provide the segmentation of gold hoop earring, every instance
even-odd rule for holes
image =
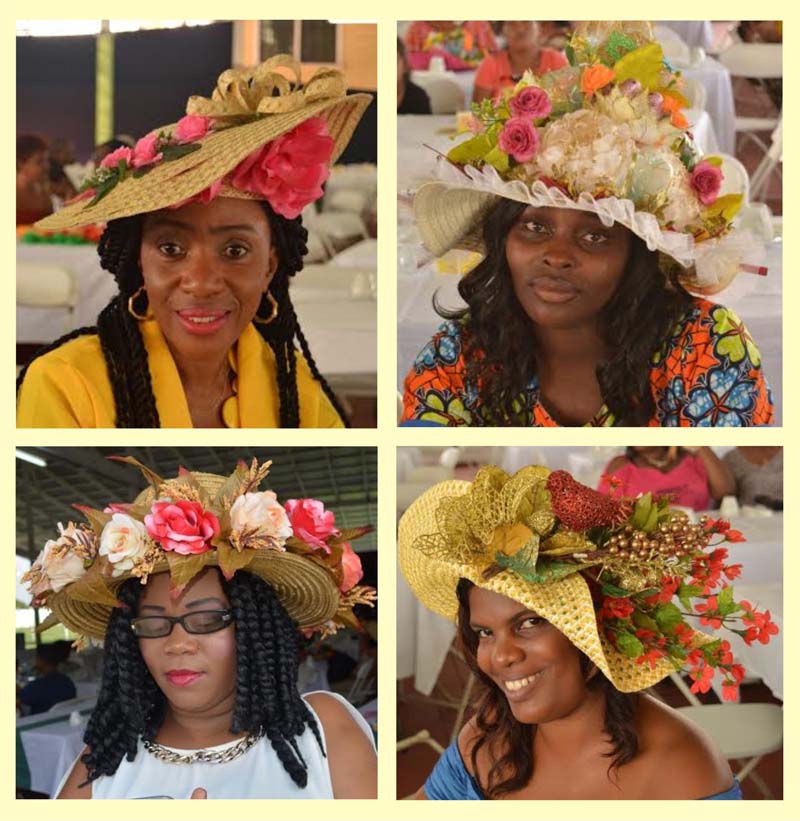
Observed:
[[[279,311],[279,305],[277,301],[270,291],[266,291],[266,295],[271,307],[271,312],[269,317],[265,319],[256,315],[253,320],[256,324],[260,324],[267,325],[273,322],[277,318]]]
[[[135,307],[135,302],[146,288],[143,284],[136,292],[129,297],[128,304],[128,311],[137,321],[145,321],[153,318],[153,314],[150,310],[148,302],[147,313],[144,315],[137,313]]]

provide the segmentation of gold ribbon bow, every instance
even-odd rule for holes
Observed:
[[[312,102],[344,96],[346,91],[344,76],[340,70],[326,67],[318,68],[305,86],[301,86],[300,63],[289,55],[281,54],[272,57],[252,70],[228,69],[220,75],[211,97],[192,96],[187,103],[186,114],[220,118],[254,118],[259,115],[285,113],[301,109]],[[279,68],[286,69],[293,79],[280,72]]]

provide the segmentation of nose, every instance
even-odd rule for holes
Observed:
[[[197,640],[195,636],[185,631],[181,624],[174,624],[172,631],[165,639],[163,649],[166,654],[171,655],[193,654],[197,652],[198,646]]]
[[[495,638],[492,658],[495,668],[503,668],[508,667],[520,661],[524,658],[524,653],[512,636],[495,634]]]
[[[554,236],[546,246],[544,250],[543,261],[544,265],[555,271],[565,271],[575,267],[575,249],[571,238]]]
[[[181,286],[184,292],[198,298],[204,298],[218,293],[224,288],[224,279],[217,256],[209,249],[198,247],[189,257],[182,273]]]

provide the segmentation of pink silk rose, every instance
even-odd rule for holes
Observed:
[[[140,139],[136,144],[134,148],[131,163],[133,167],[142,167],[159,161],[164,156],[160,153],[157,153],[156,148],[158,137],[156,134],[150,134]]]
[[[535,119],[542,119],[548,116],[552,110],[552,104],[548,95],[543,89],[533,86],[529,86],[520,90],[517,94],[510,98],[509,103],[513,115],[517,117],[529,117]]]
[[[100,168],[115,168],[121,161],[125,160],[130,168],[133,156],[133,149],[123,146],[110,153],[103,158],[100,164]]]
[[[363,575],[363,571],[361,561],[359,557],[354,551],[349,543],[344,543],[341,545],[343,549],[342,560],[343,579],[339,589],[343,594],[350,590],[359,582]]]
[[[498,145],[500,150],[508,154],[518,163],[525,163],[532,159],[539,149],[539,136],[537,130],[529,119],[522,117],[513,117],[506,122],[498,138]]]
[[[323,539],[340,531],[335,527],[334,514],[330,511],[326,511],[322,502],[312,499],[290,500],[285,503],[285,509],[288,515],[294,535],[302,541],[311,546],[323,549],[326,553],[330,553],[330,548]]]
[[[173,132],[173,137],[180,143],[187,143],[197,141],[207,134],[209,127],[209,118],[203,116],[193,115],[186,115],[177,122]]]
[[[721,169],[706,161],[702,161],[694,167],[690,177],[690,184],[702,204],[707,205],[713,204],[719,196],[723,179],[723,175]]]
[[[145,516],[145,524],[148,534],[167,551],[172,551],[184,555],[199,554],[205,552],[211,548],[210,542],[220,531],[219,521],[214,514],[204,510],[198,502],[180,500],[175,502],[155,502],[151,509],[151,513]]]
[[[289,219],[297,217],[307,205],[319,199],[323,195],[322,185],[327,179],[329,171],[328,166],[334,147],[334,140],[329,136],[325,120],[317,117],[305,121],[286,134],[276,139],[252,153],[241,162],[227,178],[228,183],[240,190],[258,194],[268,201],[275,212]]]

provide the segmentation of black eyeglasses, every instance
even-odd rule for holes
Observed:
[[[171,633],[175,624],[180,624],[186,632],[193,634],[209,634],[223,629],[232,623],[233,617],[231,610],[216,610],[201,610],[185,614],[179,617],[157,616],[149,616],[136,618],[131,620],[131,629],[138,638],[155,638],[167,636]]]

